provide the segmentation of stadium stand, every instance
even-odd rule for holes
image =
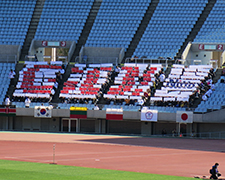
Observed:
[[[146,101],[148,101],[149,97],[152,95],[157,83],[158,79],[157,80],[158,75],[163,69],[161,64],[143,64],[125,63],[124,65],[118,73],[117,71],[117,76],[115,77],[114,84],[110,86],[109,91],[105,94],[103,96],[106,104],[103,108],[103,110],[107,108],[118,108],[122,107],[125,111],[138,111],[141,107],[145,105]]]
[[[178,1],[176,0],[161,0],[158,5],[146,29],[134,53],[133,52],[133,57],[144,57],[156,59],[160,57],[166,58],[169,57],[173,58],[181,47],[183,43],[194,26],[200,15],[205,7],[208,0],[191,1],[183,0]]]
[[[141,22],[146,11],[151,1],[151,0],[132,1],[126,0],[122,1],[116,0],[113,1],[109,0],[104,0],[102,3],[97,16],[86,43],[85,46],[104,47],[121,47],[125,48],[125,52],[128,47]]]
[[[1,92],[0,90],[1,93],[0,98],[0,102],[3,102],[7,92],[8,86],[9,88],[10,82],[9,73],[12,68],[14,71],[15,67],[15,64],[13,63],[0,63],[0,73],[1,83],[0,88]]]
[[[224,15],[225,4],[223,0],[217,0],[217,1],[214,6],[205,22],[204,23],[196,38],[194,40],[195,43],[224,43],[225,41],[225,30],[224,26],[225,22],[225,13]]]
[[[208,93],[206,99],[203,100],[194,111],[194,112],[199,113],[206,113],[209,109],[209,111],[218,110],[222,108],[225,104],[225,102],[224,89],[225,85],[224,81],[225,77],[223,76],[222,75],[217,83],[215,83],[215,88],[212,89],[212,92]]]
[[[160,0],[157,7],[139,44],[133,55],[138,57],[145,56],[150,58],[167,57],[174,57],[201,14],[208,0],[191,1],[181,0]],[[156,71],[152,69],[145,71],[148,67],[145,65],[135,66],[125,64],[118,75],[115,79],[114,84],[107,91],[101,92],[101,85],[106,82],[98,83],[95,78],[101,77],[101,72],[104,71],[105,79],[109,78],[107,71],[113,70],[101,70],[102,67],[82,67],[74,67],[70,78],[65,83],[60,95],[61,98],[69,98],[82,95],[95,97],[99,96],[99,92],[103,93],[106,98],[118,96],[132,98],[138,100],[147,93],[147,87],[154,86],[156,72],[163,67],[159,64]],[[112,47],[123,47],[127,49],[142,20],[152,0],[129,1],[127,0],[122,1],[116,0],[103,0],[94,24],[85,46]],[[46,0],[42,14],[35,37],[36,40],[73,40],[78,41],[80,35],[93,4],[94,0],[76,1],[60,1]],[[2,30],[0,35],[2,38],[1,44],[23,44],[35,6],[36,0],[26,2],[17,0],[12,3],[11,1],[3,0],[2,5],[1,14],[7,14],[0,19],[4,22],[1,26]],[[50,95],[56,78],[54,73],[59,70],[58,67],[54,70],[48,64],[34,64],[28,64],[29,69],[21,71],[17,88],[14,93],[14,101],[23,101],[24,95],[34,97],[35,93],[49,101]],[[161,100],[172,101],[175,97],[171,95],[176,89],[171,87],[172,82],[168,79],[172,78],[182,82],[185,86],[183,90],[189,88],[190,92],[181,92],[182,97],[188,99],[192,92],[197,90],[197,84],[201,84],[201,80],[205,80],[207,71],[198,71],[197,73],[195,68],[181,70],[183,68],[172,68],[171,73],[161,89],[157,89],[153,96],[149,100]],[[195,41],[200,41],[205,38],[208,32],[204,29],[213,29],[215,35],[214,40],[216,42],[223,37],[223,31],[221,27],[225,20],[214,21],[223,17],[222,9],[224,5],[223,1],[218,0],[197,37]],[[38,69],[42,72],[51,68],[53,77],[39,82],[31,83],[28,81],[42,76]],[[93,87],[89,87],[89,83],[93,81]],[[220,33],[214,30],[213,28],[220,29]],[[15,9],[20,12],[16,14]],[[139,79],[143,73],[141,81]],[[15,21],[17,24],[11,24]],[[187,81],[191,83],[183,83]],[[192,13],[189,13],[191,9]]]
[[[183,66],[185,65],[174,64],[168,77],[161,80],[161,74],[163,74],[164,69],[161,64],[141,64],[125,63],[117,73],[115,68],[113,69],[111,63],[108,68],[107,64],[90,64],[87,68],[86,64],[76,64],[71,70],[70,76],[66,82],[64,82],[64,86],[59,96],[61,102],[57,105],[63,109],[67,109],[72,106],[79,106],[83,107],[86,106],[90,109],[93,109],[95,104],[101,104],[103,111],[107,108],[122,108],[126,111],[138,111],[143,106],[148,106],[152,109],[156,109],[160,112],[167,112],[174,113],[179,110],[185,110],[192,107],[195,98],[201,98],[209,90],[212,85],[212,77],[210,74],[212,67],[211,65],[191,65],[188,67]],[[116,77],[111,79],[112,73],[116,73]],[[98,102],[103,97],[104,101]]]
[[[159,100],[161,105],[163,100],[164,101],[164,106],[167,105],[165,106],[171,105],[169,106],[179,107],[192,108],[196,100],[205,100],[209,97],[210,97],[215,88],[215,86],[213,80],[215,73],[214,75],[214,70],[211,65],[191,65],[188,67],[184,67],[184,65],[182,65],[174,64],[168,77],[163,84],[165,84],[164,85],[161,90],[156,91],[155,95],[156,96],[152,98],[158,97],[157,100]],[[197,108],[196,112],[197,112],[202,108]],[[169,103],[165,103],[165,102],[170,101]]]
[[[62,68],[62,62],[59,62],[59,64],[54,64],[57,62],[51,62],[50,66],[47,62],[35,62],[27,61],[23,64],[25,64],[24,68],[19,72],[19,79],[15,90],[13,94],[13,100],[15,105],[20,105],[20,103],[15,103],[18,102],[24,102],[25,98],[28,97],[32,99],[32,102],[46,103],[50,101],[52,96],[54,95],[55,91],[58,87],[58,84],[62,78],[63,77],[61,77],[64,72]]]
[[[140,99],[141,96],[144,96],[144,92],[146,92],[153,84],[155,77],[154,79],[154,74],[159,72],[161,70],[162,66],[161,64],[151,64],[151,67],[147,64],[133,64],[125,63],[120,72],[119,72],[117,77],[115,77],[114,86],[111,86],[105,97],[108,98],[112,97],[116,95],[124,95],[126,99],[127,97],[125,96],[130,96],[130,98],[135,98]]]
[[[59,104],[59,107],[64,108],[68,106],[65,104],[70,104],[69,106],[82,104],[81,106],[88,104],[88,108],[92,109],[97,102],[102,93],[104,93],[104,92],[108,85],[110,81],[110,76],[109,76],[113,69],[112,68],[112,64],[89,64],[88,68],[85,64],[75,64],[75,65],[72,69],[71,67],[71,72],[70,76],[66,82],[64,82],[64,86],[60,93],[59,97],[62,103]]]
[[[94,0],[78,0],[74,1],[70,0],[68,1],[54,0],[46,0],[44,6],[43,10],[35,37],[36,40],[59,40],[78,41],[79,37],[81,33],[85,23],[88,16]]]
[[[32,16],[36,2],[36,0],[28,0],[30,1],[24,0],[16,0],[12,1],[6,0],[2,0],[1,2],[0,17],[0,22],[1,20],[0,27],[0,44],[7,45],[19,45],[23,46],[29,26]]]

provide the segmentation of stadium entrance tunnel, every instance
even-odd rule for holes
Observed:
[[[182,59],[186,59],[187,63],[186,61],[187,64],[202,65],[210,65],[210,64],[215,68],[221,67],[225,62],[225,52],[224,54],[225,48],[225,44],[209,43],[193,43],[188,46],[187,46],[182,55]]]
[[[74,41],[48,41],[42,40],[44,41],[39,41],[33,40],[29,49],[28,55],[26,55],[25,60],[26,61],[48,61],[46,62],[55,61],[61,61],[65,63],[67,63],[70,61],[76,46],[76,42]]]

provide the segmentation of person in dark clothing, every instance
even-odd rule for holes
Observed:
[[[219,175],[220,177],[221,175],[218,170],[217,167],[220,165],[217,163],[215,163],[214,167],[213,165],[211,170],[210,168],[210,175],[211,173],[210,179],[218,179]]]
[[[35,62],[38,62],[38,59],[36,54],[34,55],[35,57],[34,58]]]

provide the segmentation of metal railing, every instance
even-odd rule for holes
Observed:
[[[0,63],[5,63],[3,62],[10,63],[16,63],[17,61],[17,56],[15,55],[1,55],[0,58]]]
[[[155,136],[171,137],[189,138],[204,139],[225,139],[225,131],[221,131],[219,132],[209,132],[193,133],[182,133],[170,134],[158,135],[160,134],[156,135],[152,135]]]
[[[125,63],[135,63],[135,64],[139,63],[148,64],[154,64],[158,63],[156,64],[161,64],[165,67],[167,67],[173,64],[174,62],[174,60],[162,59],[157,59],[141,58],[126,58],[125,61]]]
[[[111,63],[117,65],[118,63],[118,57],[86,57],[88,58],[83,57],[81,60],[81,63],[78,55],[75,59],[75,63],[88,64],[98,64],[107,63]]]

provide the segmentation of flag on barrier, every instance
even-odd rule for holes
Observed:
[[[16,116],[16,108],[15,107],[11,108],[13,107],[3,107],[5,108],[0,108],[0,116]]]
[[[108,108],[106,110],[106,119],[109,120],[123,120],[123,109]]]
[[[149,109],[145,107],[143,107],[141,111],[141,121],[146,121],[157,122],[158,114],[158,110],[155,110]]]
[[[183,123],[193,123],[193,112],[191,111],[177,111],[176,116],[176,122]]]
[[[87,107],[70,107],[70,118],[79,118],[86,119],[87,117]]]
[[[35,106],[34,111],[34,117],[45,118],[51,118],[52,116],[52,106]]]

